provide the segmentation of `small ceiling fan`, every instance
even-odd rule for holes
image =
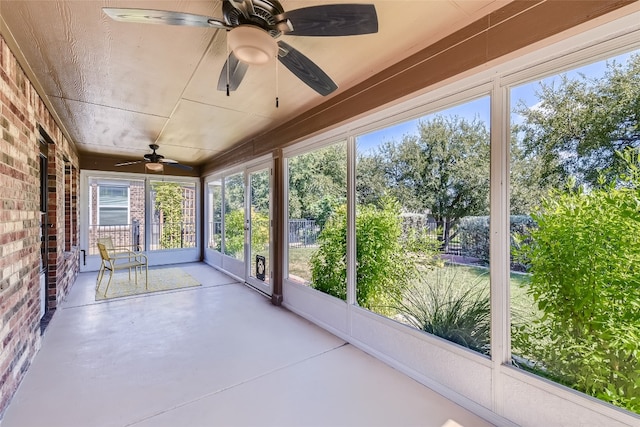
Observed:
[[[293,47],[283,41],[276,41],[281,35],[300,36],[344,36],[370,34],[378,32],[378,22],[375,7],[371,4],[331,4],[306,7],[286,12],[278,0],[222,0],[223,19],[193,14],[171,11],[125,8],[102,8],[106,14],[116,21],[203,27],[228,30],[228,43],[231,51],[219,77],[217,89],[228,93],[238,88],[250,64],[264,64],[277,55],[280,62],[303,82],[323,96],[330,94],[337,89],[337,85],[319,66]]]
[[[160,147],[156,144],[151,144],[148,146],[152,149],[152,153],[145,154],[142,160],[127,161],[115,164],[115,166],[124,166],[143,163],[145,164],[145,168],[151,171],[158,172],[163,172],[165,164],[174,167],[186,170],[193,170],[191,166],[181,164],[175,160],[168,159],[161,155],[156,153],[156,150]]]

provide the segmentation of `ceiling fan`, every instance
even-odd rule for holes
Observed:
[[[115,166],[124,166],[142,163],[145,163],[145,168],[151,171],[158,172],[163,172],[165,164],[174,167],[186,170],[193,170],[191,166],[181,164],[175,160],[168,159],[161,155],[156,153],[156,150],[160,147],[156,144],[151,144],[148,146],[152,149],[152,153],[145,154],[142,160],[127,161],[115,164]]]
[[[277,55],[280,62],[303,82],[323,96],[331,93],[338,88],[331,78],[317,65],[307,57],[290,45],[281,40],[276,41],[281,35],[302,36],[344,36],[370,34],[378,32],[378,22],[375,7],[371,4],[337,4],[319,5],[286,11],[277,0],[222,0],[223,19],[193,14],[171,11],[125,8],[102,8],[106,14],[116,21],[203,27],[228,30],[228,43],[231,51],[219,77],[217,89],[228,93],[238,88],[250,64],[264,64]]]

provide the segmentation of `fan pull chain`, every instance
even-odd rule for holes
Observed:
[[[279,90],[279,78],[278,69],[279,71],[278,64],[278,54],[276,53],[275,69],[276,73],[276,108],[280,107],[279,106],[279,96],[278,98]]]
[[[230,94],[230,83],[229,85],[230,77],[230,62],[229,57],[230,59],[229,50],[229,45],[227,40],[226,48],[227,52],[226,67],[226,81],[227,79],[226,88],[226,94],[229,98]]]

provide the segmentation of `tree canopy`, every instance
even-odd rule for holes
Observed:
[[[566,182],[571,175],[580,184],[597,186],[601,173],[609,181],[619,175],[625,166],[616,152],[624,151],[627,147],[636,148],[640,145],[640,54],[633,54],[625,65],[613,61],[607,63],[605,73],[600,77],[593,78],[582,74],[573,79],[563,74],[557,82],[549,83],[541,82],[536,93],[540,102],[533,107],[528,107],[520,102],[514,111],[523,117],[523,122],[514,126],[515,141],[524,159],[537,159],[543,167],[538,174],[542,182]]]
[[[315,219],[319,226],[323,227],[330,214],[336,207],[346,203],[347,152],[345,143],[339,143],[308,153],[289,158],[289,218],[300,218]]]
[[[443,231],[444,246],[453,237],[449,233],[463,216],[488,214],[489,197],[489,156],[490,138],[485,123],[477,119],[469,120],[456,116],[436,116],[432,119],[419,121],[417,134],[404,136],[400,141],[383,142],[373,154],[360,156],[358,160],[357,180],[358,202],[364,204],[373,202],[386,195],[398,200],[405,212],[419,212],[431,215]]]

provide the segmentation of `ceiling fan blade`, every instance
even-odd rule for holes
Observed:
[[[113,166],[125,166],[129,165],[138,164],[144,162],[141,160],[137,160],[139,161],[130,161],[118,163]]]
[[[322,95],[325,96],[331,93],[337,89],[337,85],[332,80],[324,71],[312,61],[300,52],[283,41],[279,41],[278,44],[280,48],[278,55],[280,62],[301,80],[310,87]]]
[[[181,164],[177,161],[176,160],[163,158],[159,160],[159,163],[165,164],[169,166],[180,168],[186,170],[191,170],[194,168],[193,167],[186,165]]]
[[[230,91],[235,91],[242,81],[248,69],[248,64],[242,62],[237,59],[235,55],[231,52],[220,74],[217,87],[217,90],[221,91],[225,91],[227,87],[227,83],[228,81]],[[229,73],[227,73],[227,68],[229,68]]]
[[[232,28],[223,21],[218,19],[200,15],[172,11],[168,11],[147,9],[123,8],[103,8],[104,12],[113,19],[117,21],[124,22],[156,24],[161,24],[183,26],[191,26],[224,29]]]
[[[369,34],[378,32],[378,21],[375,6],[371,4],[331,4],[314,6],[288,11],[281,15],[283,20],[289,19],[293,27],[293,31],[287,32],[286,35],[307,36],[343,36]]]
[[[193,167],[186,165],[178,163],[164,163],[169,166],[174,167],[185,170],[192,170],[193,168]]]

